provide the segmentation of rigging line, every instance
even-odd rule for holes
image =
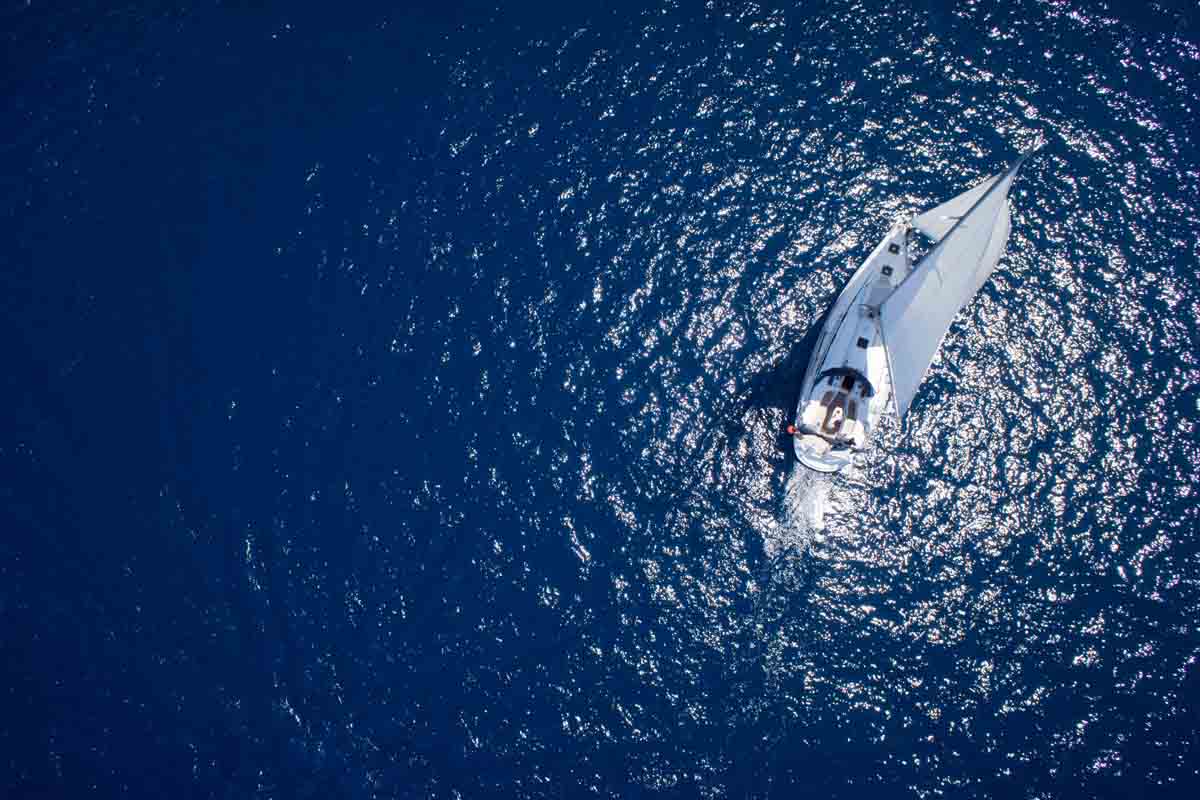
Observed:
[[[901,413],[898,403],[895,389],[894,372],[890,347],[888,345],[885,327],[882,323],[882,317],[877,315],[875,319],[883,346],[888,373],[887,379],[889,384],[890,398],[894,409],[895,409],[902,434],[906,431],[905,422],[905,415]]]

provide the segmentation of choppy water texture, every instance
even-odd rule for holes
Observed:
[[[0,592],[9,675],[1,724],[7,796],[394,797],[986,797],[1190,796],[1199,764],[1200,555],[1196,537],[1200,168],[1195,140],[1200,63],[1195,7],[1156,6],[1133,17],[1098,4],[1067,2],[897,6],[834,2],[786,7],[669,3],[621,11],[351,12],[329,19],[283,7],[253,14],[206,6],[177,14],[12,7],[3,14],[11,60],[4,158],[6,402]],[[948,198],[1042,137],[1047,141],[1013,189],[1013,234],[998,273],[953,325],[903,432],[891,425],[849,473],[826,479],[794,471],[784,428],[817,322],[842,283],[897,216]]]

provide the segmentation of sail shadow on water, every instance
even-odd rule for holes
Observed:
[[[781,359],[751,375],[736,399],[740,410],[780,411],[786,416],[793,412],[797,396],[800,392],[804,369],[815,349],[825,318],[824,314],[810,326],[802,339],[788,350]],[[786,447],[780,448],[789,452],[793,450],[789,437]]]

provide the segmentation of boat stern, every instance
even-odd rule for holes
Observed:
[[[794,438],[794,449],[797,459],[805,466],[816,471],[824,473],[831,473],[839,471],[851,462],[852,454],[852,449],[848,447],[844,448],[835,448],[827,441],[818,435],[797,433]]]

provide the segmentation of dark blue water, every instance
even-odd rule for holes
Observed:
[[[829,2],[788,6],[670,3],[624,8],[328,8],[8,3],[0,14],[4,53],[0,201],[4,425],[0,430],[0,794],[6,797],[435,798],[514,797],[1192,797],[1200,764],[1200,549],[1197,545],[1200,267],[1200,17],[1191,3],[1139,8],[1066,1],[961,5]],[[817,321],[841,284],[897,216],[952,196],[1042,137],[1046,143],[1013,190],[1013,235],[998,273],[955,323],[901,433],[893,425],[846,475],[821,483],[794,471],[784,427]]]

